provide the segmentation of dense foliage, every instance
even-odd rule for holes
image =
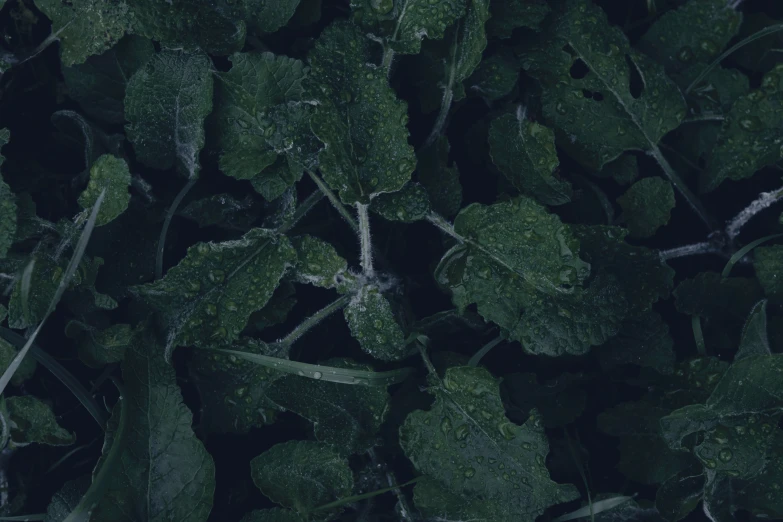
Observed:
[[[435,521],[518,522],[553,520],[645,521],[783,519],[783,257],[780,177],[783,137],[783,5],[757,0],[0,0],[0,441],[0,520],[179,522]]]

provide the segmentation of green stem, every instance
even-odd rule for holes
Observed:
[[[374,273],[372,253],[368,204],[356,203],[357,211],[359,219],[359,234],[361,254],[360,259],[363,272],[367,279],[374,277]]]
[[[413,479],[403,484],[401,484],[359,495],[343,498],[327,504],[322,505],[311,510],[310,513],[314,513],[336,508],[348,504],[375,497],[415,483],[424,478],[421,476]]]
[[[472,356],[468,362],[467,366],[477,366],[482,358],[492,349],[503,341],[505,339],[499,335],[494,339],[489,342],[485,345],[477,352]]]
[[[694,335],[694,338],[698,354],[701,356],[706,356],[706,345],[702,329],[700,316],[696,315],[692,315],[692,327]]]
[[[446,86],[445,85],[439,113],[432,130],[425,142],[423,148],[426,148],[436,141],[442,132],[453,100],[453,86],[455,81],[456,69],[456,52],[458,43],[459,29],[459,22],[458,20],[454,33],[454,41],[451,47],[451,63],[449,69],[449,74]]]
[[[721,275],[724,279],[729,276],[734,265],[738,262],[751,251],[761,244],[770,240],[783,237],[782,233],[770,235],[758,239],[746,245],[731,256],[724,268]]]
[[[698,216],[707,226],[711,233],[715,229],[715,223],[713,219],[704,208],[700,201],[680,178],[668,162],[656,144],[651,146],[649,153],[658,163],[666,175],[674,186],[685,199]]]
[[[279,234],[284,234],[291,230],[325,195],[322,191],[318,190],[310,194],[296,209],[292,217],[278,228]]]
[[[347,305],[350,300],[351,296],[346,295],[339,298],[306,319],[278,343],[286,350],[297,340],[327,317]]]
[[[354,230],[354,231],[358,231],[359,228],[356,222],[336,196],[323,181],[318,175],[307,169],[307,173],[316,184],[320,190],[329,200],[332,205]]]
[[[386,71],[387,78],[391,75],[391,68],[395,54],[395,51],[387,44],[385,45],[381,67]]]
[[[172,219],[179,205],[187,194],[197,182],[197,178],[193,177],[186,183],[177,195],[168,210],[166,214],[159,238],[156,256],[155,279],[160,279],[163,275],[163,265],[164,249],[168,230]]]

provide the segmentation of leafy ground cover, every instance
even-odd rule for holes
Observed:
[[[0,520],[224,522],[390,521],[411,522],[653,521],[783,519],[783,232],[781,172],[783,144],[783,5],[759,0],[350,0],[0,0]]]

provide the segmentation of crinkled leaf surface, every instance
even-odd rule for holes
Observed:
[[[456,494],[494,504],[490,509],[500,517],[496,520],[532,521],[551,505],[572,500],[577,496],[574,486],[557,484],[550,479],[545,460],[549,448],[541,423],[535,412],[523,426],[512,423],[506,418],[497,381],[484,368],[468,367],[447,368],[443,381],[429,390],[435,395],[435,402],[429,411],[418,410],[410,414],[400,428],[400,442],[405,453],[419,471],[431,477],[444,489]]]
[[[773,302],[778,303],[783,302],[783,245],[774,245],[772,246],[762,246],[755,249],[753,255],[753,264],[757,278],[765,293]]]
[[[130,195],[128,191],[131,181],[131,177],[126,161],[111,155],[105,154],[97,159],[90,169],[90,179],[88,185],[79,197],[79,204],[84,209],[91,209],[103,191],[105,191],[104,197],[96,219],[96,226],[102,226],[112,221],[127,209],[130,199]]]
[[[10,383],[14,386],[20,386],[34,374],[37,366],[35,361],[32,357],[28,356],[24,358],[11,379]],[[5,371],[18,353],[17,349],[3,338],[0,338],[0,370]],[[1,317],[0,322],[2,322]]]
[[[571,184],[555,176],[555,170],[560,166],[555,147],[554,131],[544,126],[526,119],[525,111],[520,105],[514,114],[506,114],[494,120],[490,126],[489,141],[493,162],[508,179],[517,190],[533,197],[543,204],[554,205],[564,204],[571,200],[572,190]]]
[[[545,0],[513,0],[515,1],[499,2],[490,2],[490,11],[491,17],[487,25],[487,32],[492,36],[503,38],[510,38],[514,29],[522,27],[537,30],[544,19],[551,11]]]
[[[125,0],[36,0],[36,4],[52,22],[52,33],[58,33],[61,49],[61,59],[64,66],[83,63],[91,55],[100,54],[115,45],[134,24],[132,9]]]
[[[663,65],[669,73],[680,73],[696,62],[710,63],[738,32],[742,17],[741,13],[724,0],[692,0],[678,8],[668,11],[659,18],[641,38],[638,45],[643,52]]]
[[[134,9],[133,32],[162,43],[167,47],[191,50],[200,48],[211,54],[225,55],[239,50],[243,45],[246,33],[244,6],[231,0],[133,0],[129,3]]]
[[[288,267],[296,261],[296,253],[286,237],[265,229],[252,229],[240,239],[218,243],[201,243],[189,248],[186,257],[158,281],[135,287],[135,292],[145,299],[164,315],[168,328],[166,353],[168,358],[176,345],[196,345],[200,346],[236,340],[244,328],[251,313],[260,309],[267,303]]]
[[[303,514],[314,508],[339,498],[349,496],[353,488],[353,476],[347,461],[327,444],[311,441],[288,441],[274,446],[251,461],[251,473],[253,481],[265,495],[275,502]]]
[[[359,343],[364,351],[375,358],[388,361],[401,359],[406,353],[405,336],[393,313],[391,306],[387,298],[374,285],[364,285],[351,300],[344,310],[344,315],[353,336]]]
[[[417,183],[408,183],[401,190],[394,192],[381,194],[377,197],[373,199],[370,209],[390,221],[398,221],[409,223],[420,220],[425,219],[430,212],[430,203],[428,194],[425,188],[421,185]]]
[[[737,99],[726,116],[719,134],[717,143],[708,160],[707,168],[702,175],[701,184],[704,190],[713,190],[726,179],[741,180],[749,177],[763,167],[773,164],[781,159],[781,146],[783,139],[783,65],[779,65],[765,75],[761,83],[761,87]]]
[[[266,394],[269,399],[286,410],[292,411],[312,422],[316,439],[329,445],[340,454],[345,456],[361,453],[370,449],[376,444],[376,436],[385,418],[390,397],[385,388],[380,386],[364,387],[321,381],[292,375],[288,375],[277,380],[268,388]],[[359,364],[347,359],[332,359],[320,363],[327,366],[372,371],[372,366]]]
[[[588,0],[567,0],[564,12],[559,15],[548,30],[546,40],[526,53],[523,60],[524,66],[543,83],[542,108],[546,122],[558,129],[558,144],[587,166],[597,170],[627,150],[650,150],[667,133],[677,127],[685,116],[686,106],[677,86],[665,75],[663,67],[631,48],[625,35],[616,27],[610,25],[603,10]],[[644,87],[636,97],[631,89],[632,74],[641,77]],[[570,70],[577,63],[588,69],[585,75],[574,79]]]
[[[320,89],[318,108],[312,122],[312,129],[325,146],[319,156],[321,173],[331,188],[338,191],[345,204],[367,203],[373,194],[398,191],[410,178],[416,162],[412,147],[408,143],[406,104],[398,99],[388,83],[384,71],[368,63],[371,43],[356,26],[345,23],[334,23],[322,33],[310,55],[311,79]]]
[[[347,261],[337,253],[333,245],[315,237],[306,235],[296,237],[291,240],[297,254],[297,261],[292,273],[294,281],[326,288],[336,288],[341,294],[349,291],[356,283],[356,277],[347,270]]]
[[[288,166],[285,161],[275,166],[279,154],[298,161],[300,176],[303,165],[309,168],[313,167],[317,150],[313,146],[309,128],[309,120],[313,106],[303,101],[304,89],[303,82],[307,74],[307,69],[301,61],[268,53],[238,53],[231,56],[232,67],[228,72],[218,73],[215,109],[219,124],[220,167],[223,172],[238,179],[252,179],[258,177],[254,182],[260,184],[269,183],[268,178],[280,179],[280,171],[288,178],[279,189],[267,193],[260,191],[267,199],[273,199],[299,178],[286,173]]]
[[[215,484],[215,468],[212,458],[192,431],[192,413],[184,403],[176,379],[174,368],[164,361],[163,348],[149,331],[138,336],[127,351],[122,367],[124,384],[123,403],[127,424],[121,441],[116,439],[116,432],[108,432],[104,452],[104,457],[113,444],[121,444],[117,471],[109,475],[104,496],[93,510],[91,520],[98,522],[143,520],[153,522],[184,520],[195,522],[206,521],[212,507]]]
[[[124,100],[128,81],[138,69],[144,65],[154,54],[154,46],[150,40],[134,35],[127,35],[114,46],[99,55],[89,57],[84,63],[62,68],[69,96],[76,100],[85,112],[92,117],[114,124],[125,123]]]
[[[632,236],[637,237],[652,237],[659,228],[667,224],[670,218],[671,211],[675,205],[674,189],[669,181],[659,177],[649,177],[638,181],[631,186],[617,201],[623,211],[621,218],[625,221]]]
[[[209,57],[201,52],[186,53],[181,51],[165,50],[150,59],[147,64],[136,72],[127,85],[125,104],[126,132],[140,161],[154,168],[167,169],[176,166],[183,176],[192,178],[198,175],[199,167],[198,155],[204,144],[204,120],[212,109],[213,82]]]
[[[60,426],[58,424],[54,413],[48,405],[35,397],[28,395],[11,397],[5,400],[5,406],[7,410],[11,442],[17,445],[23,445],[35,443],[57,446],[69,445],[75,442],[75,436]]]
[[[232,355],[205,350],[196,350],[190,362],[190,370],[202,401],[201,418],[201,426],[209,433],[246,433],[252,428],[271,424],[276,420],[277,409],[267,396],[270,387],[282,374],[267,367],[255,364]],[[266,343],[248,338],[244,338],[225,347],[229,349],[270,356],[275,356],[274,351]]]

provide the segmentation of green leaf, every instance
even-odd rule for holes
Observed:
[[[90,169],[90,180],[87,186],[80,196],[78,201],[83,210],[92,208],[100,194],[105,190],[105,196],[96,220],[96,226],[106,225],[120,215],[127,209],[130,199],[128,189],[131,183],[131,178],[126,161],[111,155],[105,154],[97,159]]]
[[[13,243],[17,232],[17,210],[16,197],[7,184],[0,178],[0,259],[5,258]],[[2,155],[0,155],[0,160],[2,160]],[[1,147],[3,142],[0,142]]]
[[[381,386],[367,388],[311,379],[292,375],[288,375],[274,382],[267,390],[268,398],[281,407],[312,421],[316,439],[329,445],[340,454],[345,456],[363,453],[377,444],[376,437],[387,413],[390,397],[385,388]],[[347,359],[331,359],[321,363],[328,366],[373,371],[372,366],[359,364]]]
[[[183,48],[190,51],[200,48],[210,54],[226,55],[241,49],[244,43],[246,33],[244,5],[228,0],[132,0],[133,12],[133,32],[159,42],[170,48]]]
[[[783,82],[783,65],[778,65],[762,78],[761,87],[737,99],[726,116],[719,134],[717,143],[708,160],[707,167],[701,178],[701,186],[706,192],[715,189],[726,179],[739,180],[750,177],[761,168],[775,163],[781,159],[781,143],[783,143]]]
[[[74,435],[58,425],[56,417],[48,405],[35,397],[27,395],[28,396],[16,396],[5,399],[5,406],[7,410],[11,441],[14,445],[19,446],[36,443],[54,446],[61,446],[73,444],[76,439]]]
[[[123,359],[127,348],[131,343],[135,333],[134,328],[127,324],[114,324],[104,329],[98,329],[77,321],[71,321],[66,326],[65,333],[69,337],[77,340],[78,344],[77,348],[80,360],[88,366],[98,369],[104,365],[119,362]]]
[[[685,517],[694,510],[702,499],[705,479],[704,475],[686,471],[678,473],[661,484],[656,494],[655,506],[659,513],[667,520],[671,522],[677,522]]]
[[[617,201],[623,211],[621,219],[625,221],[632,236],[644,238],[652,237],[658,229],[669,222],[671,211],[675,205],[674,191],[670,182],[660,177],[648,177],[640,180],[633,184]]]
[[[616,27],[611,26],[601,8],[586,0],[567,0],[566,10],[556,19],[543,43],[527,52],[523,58],[523,66],[541,81],[544,88],[542,96],[542,110],[547,123],[557,128],[558,145],[591,169],[597,170],[627,150],[651,150],[664,135],[678,126],[686,115],[686,106],[678,88],[665,74],[662,67],[631,48],[625,35]],[[631,92],[631,76],[640,76],[644,87],[641,93]],[[578,64],[589,69],[583,77],[573,78],[570,70]]]
[[[90,486],[90,476],[84,476],[77,479],[66,482],[61,489],[54,494],[51,501],[48,506],[44,522],[61,522],[65,521],[78,505],[81,499]]]
[[[271,500],[304,515],[315,508],[341,497],[350,496],[353,488],[353,476],[346,460],[326,444],[310,441],[288,441],[274,446],[251,461],[251,473],[254,484]]]
[[[267,199],[274,199],[300,178],[303,168],[314,168],[317,149],[312,143],[309,127],[312,105],[304,100],[304,82],[308,71],[301,61],[268,53],[238,53],[231,56],[232,67],[228,72],[216,74],[218,78],[215,110],[218,121],[221,152],[219,166],[224,173],[238,179],[251,179],[257,191]],[[298,165],[295,169],[285,161],[277,161],[279,156],[286,157]],[[305,147],[297,154],[296,149]]]
[[[464,83],[466,91],[471,94],[480,96],[489,103],[494,102],[508,95],[513,91],[519,77],[520,67],[513,55],[504,48],[484,58]],[[491,7],[497,4],[492,2]]]
[[[649,311],[639,316],[626,319],[617,335],[595,350],[603,369],[607,371],[617,367],[629,364],[652,368],[662,374],[668,374],[672,373],[675,360],[674,343],[669,331],[669,327],[657,312]]]
[[[295,294],[296,290],[294,286],[291,282],[284,281],[279,285],[266,305],[260,310],[251,315],[250,322],[259,330],[280,324],[286,321],[288,315],[297,303]]]
[[[52,33],[56,34],[61,46],[61,58],[63,65],[67,67],[76,64],[84,63],[89,56],[102,53],[115,45],[134,24],[134,16],[125,0],[36,0],[36,4],[52,22]]]
[[[126,131],[139,160],[150,167],[166,169],[176,166],[182,175],[192,179],[199,175],[199,153],[204,144],[204,120],[212,109],[213,82],[209,57],[200,52],[190,53],[167,50],[155,55],[137,71],[128,83],[125,104]]]
[[[430,203],[428,194],[425,188],[421,185],[417,183],[407,183],[400,191],[382,194],[373,199],[370,209],[377,214],[390,221],[398,221],[409,223],[425,219],[430,212]]]
[[[287,24],[294,14],[301,0],[243,0],[245,4],[247,20],[250,29],[260,33],[273,33]]]
[[[694,63],[709,63],[720,53],[738,32],[743,15],[724,0],[692,0],[677,9],[668,11],[655,22],[641,38],[638,45],[640,49],[652,58],[663,65],[670,74],[680,73]]]
[[[420,52],[422,40],[425,36],[429,39],[439,40],[444,37],[446,29],[466,13],[466,0],[364,0],[361,4],[365,4],[363,12],[369,14],[368,18],[394,18],[393,30],[389,43],[396,52],[406,54],[416,54]]]
[[[274,424],[278,408],[267,396],[271,385],[282,375],[278,372],[265,366],[257,365],[232,355],[206,350],[196,350],[190,362],[190,370],[202,401],[201,418],[201,425],[207,433],[247,433],[251,428]],[[231,350],[275,356],[273,348],[263,342],[248,338],[244,338],[229,346]]]
[[[406,104],[398,99],[389,85],[384,72],[369,63],[371,43],[356,26],[345,23],[335,23],[325,29],[310,56],[312,82],[319,86],[322,98],[312,121],[312,130],[325,145],[319,156],[320,169],[327,184],[338,193],[345,204],[367,203],[374,194],[398,191],[409,180],[416,163],[413,149],[408,143]],[[408,0],[413,4],[419,0]]]
[[[166,348],[167,360],[176,345],[195,345],[200,346],[234,341],[245,327],[250,314],[265,306],[286,270],[296,261],[296,253],[286,237],[265,229],[252,229],[240,239],[221,243],[201,243],[189,248],[186,256],[178,265],[169,270],[163,279],[133,288],[135,292],[155,307],[165,318],[168,329]]]
[[[389,302],[376,286],[364,285],[344,309],[344,315],[353,336],[357,340],[364,351],[377,359],[388,361],[398,360],[404,357],[407,353],[405,337],[401,328],[396,320]]]
[[[486,369],[474,367],[453,367],[447,369],[443,381],[429,390],[435,395],[435,402],[429,411],[418,410],[410,414],[400,428],[400,443],[405,453],[419,471],[431,477],[444,489],[471,499],[493,504],[491,509],[499,521],[532,521],[551,505],[572,500],[578,496],[574,486],[557,484],[550,479],[545,463],[548,445],[541,423],[534,414],[522,427],[512,423],[506,417],[500,397],[499,385]]]
[[[250,512],[243,517],[240,522],[306,522],[306,520],[297,513],[291,510],[278,508],[271,508],[273,509],[255,510]]]
[[[738,498],[736,503],[738,507],[743,507],[758,517],[780,518],[783,514],[783,497],[780,493],[781,483],[783,479],[783,437],[779,429],[774,432],[766,457],[766,461],[761,472],[753,479],[741,485],[738,489]]]
[[[775,245],[771,246],[758,247],[754,250],[753,257],[753,264],[757,278],[763,289],[765,294],[775,303],[779,303],[783,302],[783,245]]]
[[[732,319],[744,321],[751,309],[762,296],[761,290],[755,279],[735,277],[723,278],[717,272],[701,272],[694,277],[682,281],[673,292],[676,308],[681,313],[715,318],[721,320]]]
[[[414,502],[418,510],[427,518],[433,520],[483,522],[511,522],[519,519],[507,513],[501,503],[477,499],[467,498],[442,486],[437,480],[426,475],[414,486]]]
[[[297,254],[297,262],[292,272],[293,280],[297,282],[327,288],[336,288],[341,294],[349,291],[357,284],[355,276],[347,270],[347,261],[340,256],[331,244],[315,237],[306,235],[296,237],[291,240]]]
[[[104,451],[105,455],[113,443],[121,444],[119,458],[119,470],[108,477],[107,489],[102,499],[92,511],[91,520],[97,522],[122,520],[135,519],[159,522],[173,520],[206,521],[212,507],[215,484],[215,468],[212,458],[192,431],[192,413],[185,404],[176,381],[175,369],[163,359],[163,350],[148,327],[127,350],[122,366],[124,385],[124,406],[127,410],[127,432],[121,441],[113,440],[114,433],[108,432]]]
[[[594,173],[597,177],[604,178],[613,178],[619,185],[628,185],[634,182],[639,176],[639,167],[637,157],[631,154],[623,154],[614,160],[606,164],[598,171]]]
[[[743,358],[758,355],[770,355],[771,353],[767,329],[767,300],[761,300],[753,307],[743,328],[740,344],[734,360],[739,360]]]
[[[124,100],[128,81],[138,69],[144,65],[154,54],[153,42],[138,36],[130,35],[123,38],[113,47],[98,55],[89,57],[85,63],[63,68],[63,73],[69,96],[78,102],[81,107],[88,115],[112,124],[120,124],[125,122],[124,109]]]
[[[418,180],[427,191],[432,208],[441,215],[447,217],[452,217],[459,211],[462,201],[462,187],[460,183],[460,176],[456,163],[449,163],[449,142],[445,136],[441,136],[438,140],[428,147],[421,149],[416,153],[417,161]]]
[[[490,2],[490,9],[491,17],[487,25],[487,32],[492,36],[502,38],[510,38],[514,29],[522,27],[538,30],[541,23],[551,10],[545,0],[518,0],[505,2]]]
[[[515,114],[506,114],[492,121],[489,134],[489,141],[492,159],[495,164],[517,190],[533,197],[543,204],[558,205],[571,201],[572,189],[570,183],[561,180],[555,175],[559,162],[555,148],[554,134],[552,130],[544,126],[526,119],[525,111],[522,106],[518,106]]]

